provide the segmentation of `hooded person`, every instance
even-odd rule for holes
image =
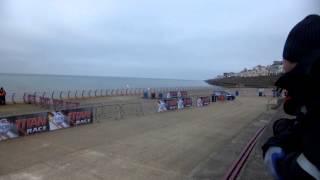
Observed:
[[[6,95],[6,92],[2,86],[0,89],[0,103],[1,105],[5,105],[6,103],[6,97],[5,99]]]
[[[281,76],[275,84],[278,89],[287,91],[287,95],[283,107],[286,114],[294,116],[294,119],[278,119],[273,125],[273,136],[269,138],[262,148],[263,149],[264,161],[275,179],[289,180],[304,179],[302,180],[315,179],[320,179],[320,145],[319,141],[320,135],[320,91],[318,83],[320,82],[320,15],[309,15],[292,28],[288,36],[284,47],[283,56],[283,62],[285,74]]]

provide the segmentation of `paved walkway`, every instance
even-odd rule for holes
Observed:
[[[196,108],[178,112],[170,112],[114,121],[106,121],[85,126],[22,138],[0,142],[0,180],[17,180],[21,179],[32,180],[57,180],[61,179],[80,180],[100,180],[104,179],[117,180],[140,180],[144,179],[149,180],[166,179],[170,180],[183,179],[220,179],[224,174],[238,155],[236,152],[241,151],[249,136],[254,133],[256,128],[267,122],[261,119],[266,110],[267,98],[244,97],[234,102],[212,104],[211,106],[200,109]],[[228,151],[232,153],[226,155]]]

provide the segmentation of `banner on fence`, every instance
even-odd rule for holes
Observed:
[[[200,97],[202,101],[203,106],[208,106],[210,103],[210,97],[206,96],[207,97]]]
[[[8,118],[2,118],[0,121],[0,140],[2,140],[23,136],[31,135],[37,133],[48,131],[48,124],[47,113],[39,113],[35,114],[25,115],[6,117]]]
[[[93,112],[92,108],[80,108],[82,109],[67,110],[61,111],[68,117],[70,125],[71,126],[76,126],[78,125],[89,124],[93,122]]]
[[[165,99],[165,103],[167,104],[167,109],[170,110],[176,110],[178,105],[177,100],[178,99]]]
[[[0,141],[8,139],[15,138],[19,136],[18,131],[14,123],[14,122],[11,121],[6,118],[2,118],[4,119],[0,119]]]
[[[92,108],[82,108],[80,109],[63,110],[61,111],[49,112],[48,115],[50,130],[54,130],[58,129],[69,128],[70,126],[74,126],[92,123],[93,121],[93,113]]]
[[[184,102],[184,106],[187,107],[192,107],[192,99],[190,98],[184,98],[183,100]]]
[[[0,120],[0,141],[8,139],[15,138],[21,136],[26,136],[42,132],[51,131],[59,129],[67,128],[80,125],[88,124],[93,122],[93,108],[80,108],[82,109],[77,109],[57,111],[40,113],[25,115],[14,116],[2,118]]]

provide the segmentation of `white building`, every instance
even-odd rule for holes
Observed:
[[[283,73],[283,62],[281,61],[274,61],[272,65],[271,64],[268,70],[269,72],[269,75],[277,75]]]
[[[222,74],[224,75],[219,75],[218,78],[222,78],[237,77],[252,77],[263,76],[278,75],[282,73],[283,73],[283,62],[281,61],[274,61],[272,65],[264,66],[259,65],[252,68],[253,69],[248,69],[246,68],[240,72],[238,73],[232,73],[234,72],[227,73]]]

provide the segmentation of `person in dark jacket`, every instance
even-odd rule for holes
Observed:
[[[302,180],[315,179],[320,180],[320,89],[319,85],[320,79],[320,15],[309,15],[295,26],[290,32],[286,41],[283,53],[285,74],[279,78],[275,85],[280,89],[287,91],[286,99],[283,107],[286,113],[295,117],[294,119],[278,119],[273,125],[273,137],[269,138],[262,148],[265,163],[275,179],[287,180]]]
[[[3,88],[2,86],[0,89],[0,105],[5,105],[6,103],[6,98],[5,100],[6,94],[6,92]]]

